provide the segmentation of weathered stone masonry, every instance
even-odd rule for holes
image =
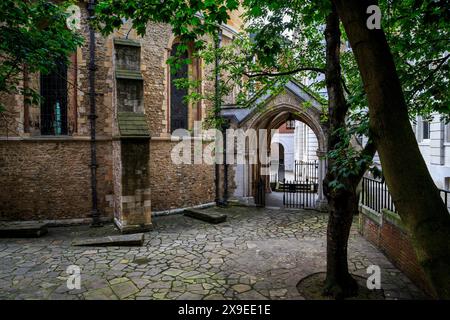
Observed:
[[[151,211],[162,211],[214,202],[214,166],[204,164],[196,165],[176,165],[171,162],[170,151],[176,142],[170,140],[170,73],[166,62],[175,39],[168,24],[150,23],[145,37],[138,37],[128,24],[107,38],[96,33],[96,58],[97,152],[98,169],[97,173],[98,207],[102,216],[116,219],[119,225],[138,226],[149,225]],[[78,2],[82,15],[82,27],[80,31],[86,40],[85,45],[78,49],[68,66],[68,103],[67,108],[68,136],[42,136],[40,128],[40,106],[28,106],[29,123],[23,124],[25,108],[22,96],[0,96],[7,106],[8,121],[0,121],[0,220],[56,219],[88,218],[91,210],[90,175],[88,70],[89,56],[87,16],[86,3]],[[137,115],[140,124],[146,123],[146,137],[132,137],[122,132],[121,119],[124,112],[129,115]],[[204,66],[197,60],[195,65],[189,65],[189,75],[202,79],[202,89],[205,93],[214,87],[204,74],[211,71],[209,66]],[[193,126],[194,121],[204,119],[211,103],[204,101],[198,104],[188,106],[188,117],[189,129]],[[39,90],[39,75],[29,75],[28,85]],[[235,15],[230,24],[236,28],[241,22]]]
[[[28,140],[12,141],[0,141],[0,219],[7,220],[55,219],[85,218],[91,209],[90,175],[89,163],[90,159],[89,140],[57,141],[44,141]],[[113,211],[113,205],[110,201],[113,193],[111,146],[111,141],[98,141],[97,150],[99,168],[97,172],[99,200],[99,207],[104,215],[111,215]]]

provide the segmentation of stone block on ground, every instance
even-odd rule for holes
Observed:
[[[0,238],[28,238],[39,237],[48,233],[47,224],[45,223],[35,222],[19,221],[17,222],[0,222]]]
[[[79,239],[74,241],[71,245],[78,246],[142,246],[144,239],[144,233],[139,233],[137,234],[130,234],[110,236],[101,237],[95,238]]]
[[[210,223],[215,224],[221,223],[225,221],[226,221],[227,216],[224,214],[208,211],[197,210],[191,209],[186,209],[184,215],[190,217]]]

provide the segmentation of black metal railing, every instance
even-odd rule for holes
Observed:
[[[440,189],[440,194],[449,212],[450,212],[450,190]]]
[[[380,213],[382,209],[387,209],[394,212],[397,212],[395,205],[387,186],[385,183],[379,180],[366,177],[363,177],[362,183],[361,204],[374,210]],[[450,190],[439,189],[441,197],[450,213]]]
[[[396,212],[395,206],[392,198],[385,183],[379,180],[363,177],[362,184],[361,204],[374,210],[380,213],[382,209],[387,209],[391,211]]]
[[[283,190],[283,203],[285,207],[290,208],[315,208],[318,188],[318,184],[307,179],[304,181],[290,181],[283,179],[283,184],[279,186],[282,192]]]
[[[318,161],[316,160],[314,161],[294,161],[294,180],[297,181],[307,181],[317,183],[318,181]]]

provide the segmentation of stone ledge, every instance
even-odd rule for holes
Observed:
[[[48,233],[47,225],[46,223],[32,222],[0,222],[0,238],[32,238],[39,237]]]
[[[393,225],[401,230],[401,231],[406,232],[406,229],[398,213],[396,213],[387,209],[382,209],[383,215],[383,220]]]
[[[382,218],[383,220],[382,214],[381,214],[374,210],[361,204],[360,204],[359,208],[359,212],[370,219],[378,225],[381,225],[382,223]]]
[[[75,240],[72,244],[74,246],[142,246],[144,239],[144,233],[139,233],[137,234],[123,235],[109,236],[97,238],[92,238]]]
[[[216,224],[221,223],[226,221],[227,216],[223,214],[211,212],[207,212],[193,209],[186,209],[184,215],[193,218],[207,222],[214,224]]]
[[[5,141],[32,142],[81,142],[90,142],[91,140],[90,136],[71,136],[65,135],[67,136],[7,136],[9,137],[4,136],[0,136],[0,141]],[[112,141],[114,137],[101,135],[96,137],[95,141]]]
[[[182,214],[186,211],[184,210],[195,209],[200,209],[207,208],[215,206],[215,202],[208,202],[210,203],[205,203],[193,206],[180,208],[169,209],[167,210],[153,211],[152,214],[153,217],[171,215],[178,214]]]

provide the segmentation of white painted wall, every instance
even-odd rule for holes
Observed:
[[[441,116],[438,114],[434,114],[429,126],[429,139],[424,139],[424,130],[423,121],[419,116],[416,120],[416,123],[412,123],[420,151],[425,161],[429,171],[435,183],[438,188],[450,190],[450,124],[446,124],[441,120]],[[378,155],[377,153],[373,161],[380,163]]]
[[[272,138],[272,144],[274,143],[278,143],[284,146],[284,153],[285,171],[293,171],[294,159],[294,133],[276,133]]]
[[[442,189],[449,188],[450,172],[450,124],[445,125],[439,114],[434,114],[430,123],[430,139],[422,139],[423,120],[418,117],[416,128],[416,136],[418,140],[420,150],[423,156],[432,177],[438,187]]]
[[[318,148],[318,141],[314,132],[304,122],[296,121],[294,133],[275,133],[272,138],[271,157],[272,165],[270,171],[272,175],[278,173],[278,160],[275,155],[276,145],[278,143],[284,146],[284,152],[286,179],[293,179],[294,161],[309,161],[318,160],[316,152]]]
[[[318,148],[318,142],[317,138],[315,134],[309,126],[302,122],[296,120],[296,124],[294,134],[294,143],[295,147],[294,156],[294,160],[299,161],[309,161],[318,160],[317,154],[316,152]]]

